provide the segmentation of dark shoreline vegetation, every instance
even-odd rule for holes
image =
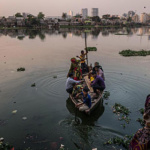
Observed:
[[[145,56],[150,55],[150,50],[148,51],[144,50],[136,51],[128,49],[127,50],[123,50],[120,52],[118,53],[121,55],[126,57],[135,56]]]

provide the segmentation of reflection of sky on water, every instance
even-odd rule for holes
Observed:
[[[144,103],[146,95],[149,94],[150,84],[149,86],[150,74],[150,69],[149,64],[150,56],[144,57],[123,57],[118,54],[122,49],[131,49],[138,50],[143,49],[150,50],[150,44],[148,39],[149,29],[145,29],[141,32],[140,28],[127,29],[103,28],[97,29],[86,29],[87,35],[87,45],[92,47],[94,46],[98,48],[97,52],[88,52],[89,62],[93,64],[97,60],[103,67],[106,79],[106,90],[110,91],[110,96],[109,100],[105,100],[102,108],[98,112],[96,116],[90,119],[78,114],[78,117],[82,120],[82,124],[78,126],[71,126],[75,113],[71,105],[68,106],[66,102],[68,95],[65,90],[66,75],[70,66],[70,58],[79,55],[85,44],[84,33],[85,29],[67,29],[53,30],[31,31],[24,30],[12,31],[1,30],[0,45],[0,57],[1,61],[0,66],[0,86],[0,120],[7,123],[0,128],[1,135],[5,137],[7,141],[12,141],[16,145],[23,147],[30,146],[40,148],[41,145],[31,143],[25,144],[23,142],[27,133],[38,135],[43,138],[48,139],[51,143],[58,141],[59,137],[63,137],[64,139],[63,143],[67,148],[76,147],[75,144],[80,145],[80,140],[83,143],[88,143],[92,148],[97,147],[100,149],[110,149],[107,147],[103,147],[103,142],[115,135],[123,137],[122,136],[126,134],[135,133],[141,126],[135,121],[138,117],[142,117],[138,111],[140,108],[144,107]],[[112,113],[112,107],[116,101],[127,107],[131,110],[130,119],[131,117],[131,122],[124,130],[121,126],[122,122],[118,121],[118,116]],[[26,72],[17,72],[16,69],[20,67],[26,67]],[[15,116],[10,113],[14,110],[18,110]],[[31,84],[36,83],[36,87],[32,89]],[[22,117],[28,117],[26,121],[22,121]],[[126,35],[114,35],[117,33],[123,33]],[[61,128],[59,123],[62,119]],[[57,74],[57,78],[52,78]],[[65,123],[69,123],[66,128]],[[138,36],[139,32],[143,35]]]

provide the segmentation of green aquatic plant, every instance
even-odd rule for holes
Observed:
[[[88,47],[86,48],[85,49],[85,50],[90,51],[97,51],[97,48],[95,47]]]
[[[143,128],[145,125],[145,123],[143,119],[139,118],[136,120],[136,121],[140,123]]]
[[[126,57],[133,56],[145,56],[150,55],[150,51],[143,50],[143,49],[139,51],[136,51],[128,49],[127,50],[123,50],[120,52],[118,53],[121,55]]]
[[[123,115],[117,119],[121,121],[124,120],[128,125],[130,121],[131,120],[128,116],[130,112],[129,109],[122,105],[117,103],[115,103],[115,105],[113,107],[113,113],[115,113],[120,116],[121,113]],[[124,126],[123,125],[123,127],[124,127]]]
[[[31,86],[31,87],[35,87],[36,85],[34,82]]]
[[[130,143],[133,137],[133,135],[125,135],[123,138],[119,137],[114,137],[110,139],[106,142],[105,141],[104,145],[110,145],[115,144],[121,146],[122,146],[126,149],[128,149]]]
[[[142,108],[138,111],[143,115],[144,113],[144,108]]]
[[[108,99],[110,95],[110,92],[108,91],[104,91],[103,97],[104,99]]]
[[[0,150],[10,150],[14,147],[8,143],[0,142]]]
[[[55,76],[54,74],[53,78],[57,78],[56,74]]]
[[[18,72],[25,71],[25,68],[21,67],[17,69]]]

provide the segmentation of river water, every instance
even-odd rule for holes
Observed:
[[[88,29],[87,38],[87,45],[99,49],[95,52],[88,52],[89,63],[93,64],[96,60],[102,65],[105,73],[106,83],[106,90],[110,92],[110,96],[108,100],[104,100],[103,104],[99,106],[95,113],[89,117],[81,113],[76,111],[70,100],[65,90],[66,75],[70,66],[70,58],[79,55],[81,50],[85,47],[85,39],[84,29],[70,29],[48,30],[37,31],[33,30],[1,30],[0,33],[0,104],[0,136],[5,138],[10,144],[14,145],[16,149],[24,149],[30,147],[34,150],[40,150],[48,149],[55,150],[59,148],[62,143],[66,149],[71,150],[81,149],[88,150],[95,148],[102,150],[123,149],[122,147],[110,146],[105,146],[102,144],[110,138],[115,136],[122,137],[127,134],[131,135],[137,131],[142,126],[135,120],[142,117],[138,110],[144,107],[145,98],[150,92],[150,56],[142,57],[124,57],[119,55],[119,51],[126,49],[141,50],[141,49],[150,50],[150,28],[135,28],[129,29],[103,28],[97,29]],[[112,112],[112,107],[115,103],[119,103],[127,107],[132,112],[128,117],[132,120],[127,124],[125,129],[121,126],[124,122],[118,120],[118,116]],[[19,72],[15,70],[20,67],[25,67],[25,72]],[[79,124],[74,123],[75,112],[80,122]],[[12,110],[17,110],[17,114],[12,114]],[[115,35],[117,32],[126,35]],[[30,87],[34,82],[36,87]],[[57,78],[52,77],[57,76]]]

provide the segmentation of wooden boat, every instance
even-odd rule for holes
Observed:
[[[84,81],[83,86],[88,86],[89,90],[89,95],[91,96],[92,104],[91,108],[87,111],[83,111],[87,114],[90,115],[96,108],[100,103],[104,103],[103,102],[102,98],[103,92],[98,95],[98,97],[94,98],[94,93],[93,89],[90,85],[90,81],[88,77],[88,76],[87,74],[84,78],[85,82]],[[82,100],[74,97],[71,95],[70,94],[70,98],[75,105],[82,102]]]

